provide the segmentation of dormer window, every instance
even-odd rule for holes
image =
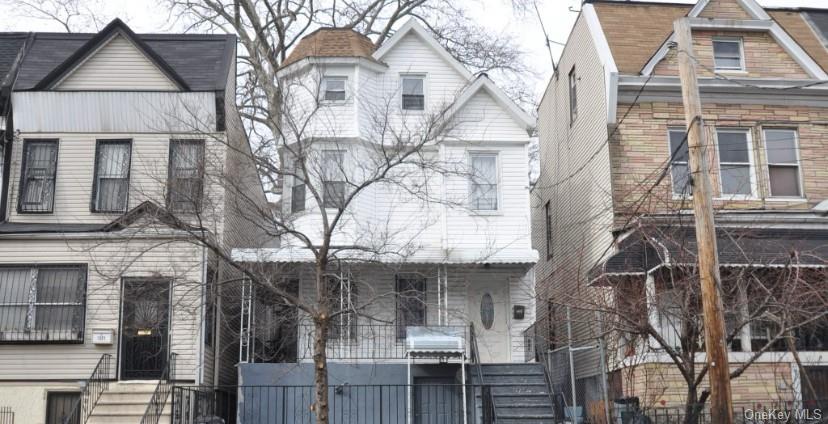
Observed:
[[[424,110],[425,101],[424,90],[424,76],[402,76],[402,109],[407,110],[420,111]]]
[[[323,77],[322,84],[323,100],[331,102],[340,102],[346,100],[346,93],[347,77]]]
[[[745,70],[742,39],[737,37],[730,38],[713,38],[714,65],[717,71],[741,71]]]

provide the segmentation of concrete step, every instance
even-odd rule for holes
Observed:
[[[554,410],[550,407],[530,407],[508,406],[501,405],[496,407],[497,415],[500,418],[523,418],[527,417],[532,418],[540,418],[545,419],[554,417]]]
[[[140,424],[143,414],[136,416],[112,415],[94,415],[90,417],[86,424]],[[171,424],[171,418],[169,414],[166,414],[161,417],[158,424]]]
[[[530,394],[539,394],[548,395],[549,393],[548,387],[544,384],[536,384],[516,386],[511,384],[505,385],[492,385],[492,394],[497,397],[500,396],[508,396],[521,397]]]
[[[140,382],[118,382],[110,384],[109,389],[102,394],[96,406],[92,411],[87,424],[139,424],[146,411],[150,400],[157,385],[157,381],[142,381]],[[159,424],[169,424],[171,409],[170,398],[168,398]]]
[[[493,376],[487,375],[482,378],[486,385],[500,385],[509,384],[513,385],[536,384],[546,384],[546,378],[542,375],[499,375]],[[474,378],[472,383],[479,384],[478,380]]]
[[[547,395],[532,395],[522,394],[518,397],[495,396],[494,399],[495,404],[498,408],[503,407],[525,407],[529,408],[534,407],[542,407],[551,408],[551,398]]]
[[[500,424],[553,424],[555,423],[554,419],[546,418],[535,419],[531,418],[498,418],[497,423]]]
[[[508,363],[502,364],[481,364],[481,369],[483,373],[508,373],[512,372],[521,373],[536,373],[543,374],[543,368],[542,364],[534,363]]]

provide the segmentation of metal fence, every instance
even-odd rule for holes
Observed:
[[[824,412],[828,406],[828,401],[811,401],[798,405],[793,402],[767,401],[769,402],[738,402],[733,405],[733,412],[734,422],[738,424],[760,424],[823,423],[828,419]],[[615,405],[612,415],[613,423],[624,424],[684,424],[688,423],[707,424],[715,424],[711,416],[710,404],[698,405],[689,409],[678,407],[640,408],[632,403],[624,405]]]
[[[491,424],[491,418],[484,422],[481,394],[490,388],[483,386],[453,384],[397,385],[331,385],[328,390],[329,420],[330,424],[395,424],[408,422],[426,424],[463,424],[465,412],[467,424]],[[238,423],[243,424],[303,424],[316,422],[316,416],[312,407],[315,402],[315,386],[254,386],[222,387],[214,389],[178,386],[173,391],[172,424]]]
[[[0,407],[0,424],[14,424],[14,411],[9,406]]]

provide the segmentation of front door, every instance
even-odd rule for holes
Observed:
[[[159,379],[166,365],[168,356],[168,341],[170,293],[170,282],[166,280],[126,279],[123,284],[123,298],[120,352],[121,350],[120,375],[122,380]]]
[[[468,300],[467,313],[469,319],[474,325],[481,362],[488,363],[504,363],[510,361],[511,341],[508,328],[509,292],[510,283],[508,277],[491,274],[484,274],[470,278],[468,285]]]

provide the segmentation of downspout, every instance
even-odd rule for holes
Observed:
[[[206,246],[202,246],[201,295],[200,320],[200,334],[198,352],[198,365],[195,385],[200,386],[204,379],[205,344],[206,330],[206,323],[207,293],[207,259]],[[213,343],[215,346],[215,337]]]
[[[446,203],[447,200],[446,179],[445,173],[440,175],[441,182],[440,186],[441,212],[441,250],[443,255],[443,262],[438,265],[438,325],[447,325],[448,314],[447,310],[448,306],[447,293],[448,286],[447,267],[446,265],[449,248],[448,247],[448,228],[447,217],[448,209]],[[440,162],[446,164],[446,157],[445,144],[440,144],[439,149]],[[443,284],[445,290],[440,288]]]

